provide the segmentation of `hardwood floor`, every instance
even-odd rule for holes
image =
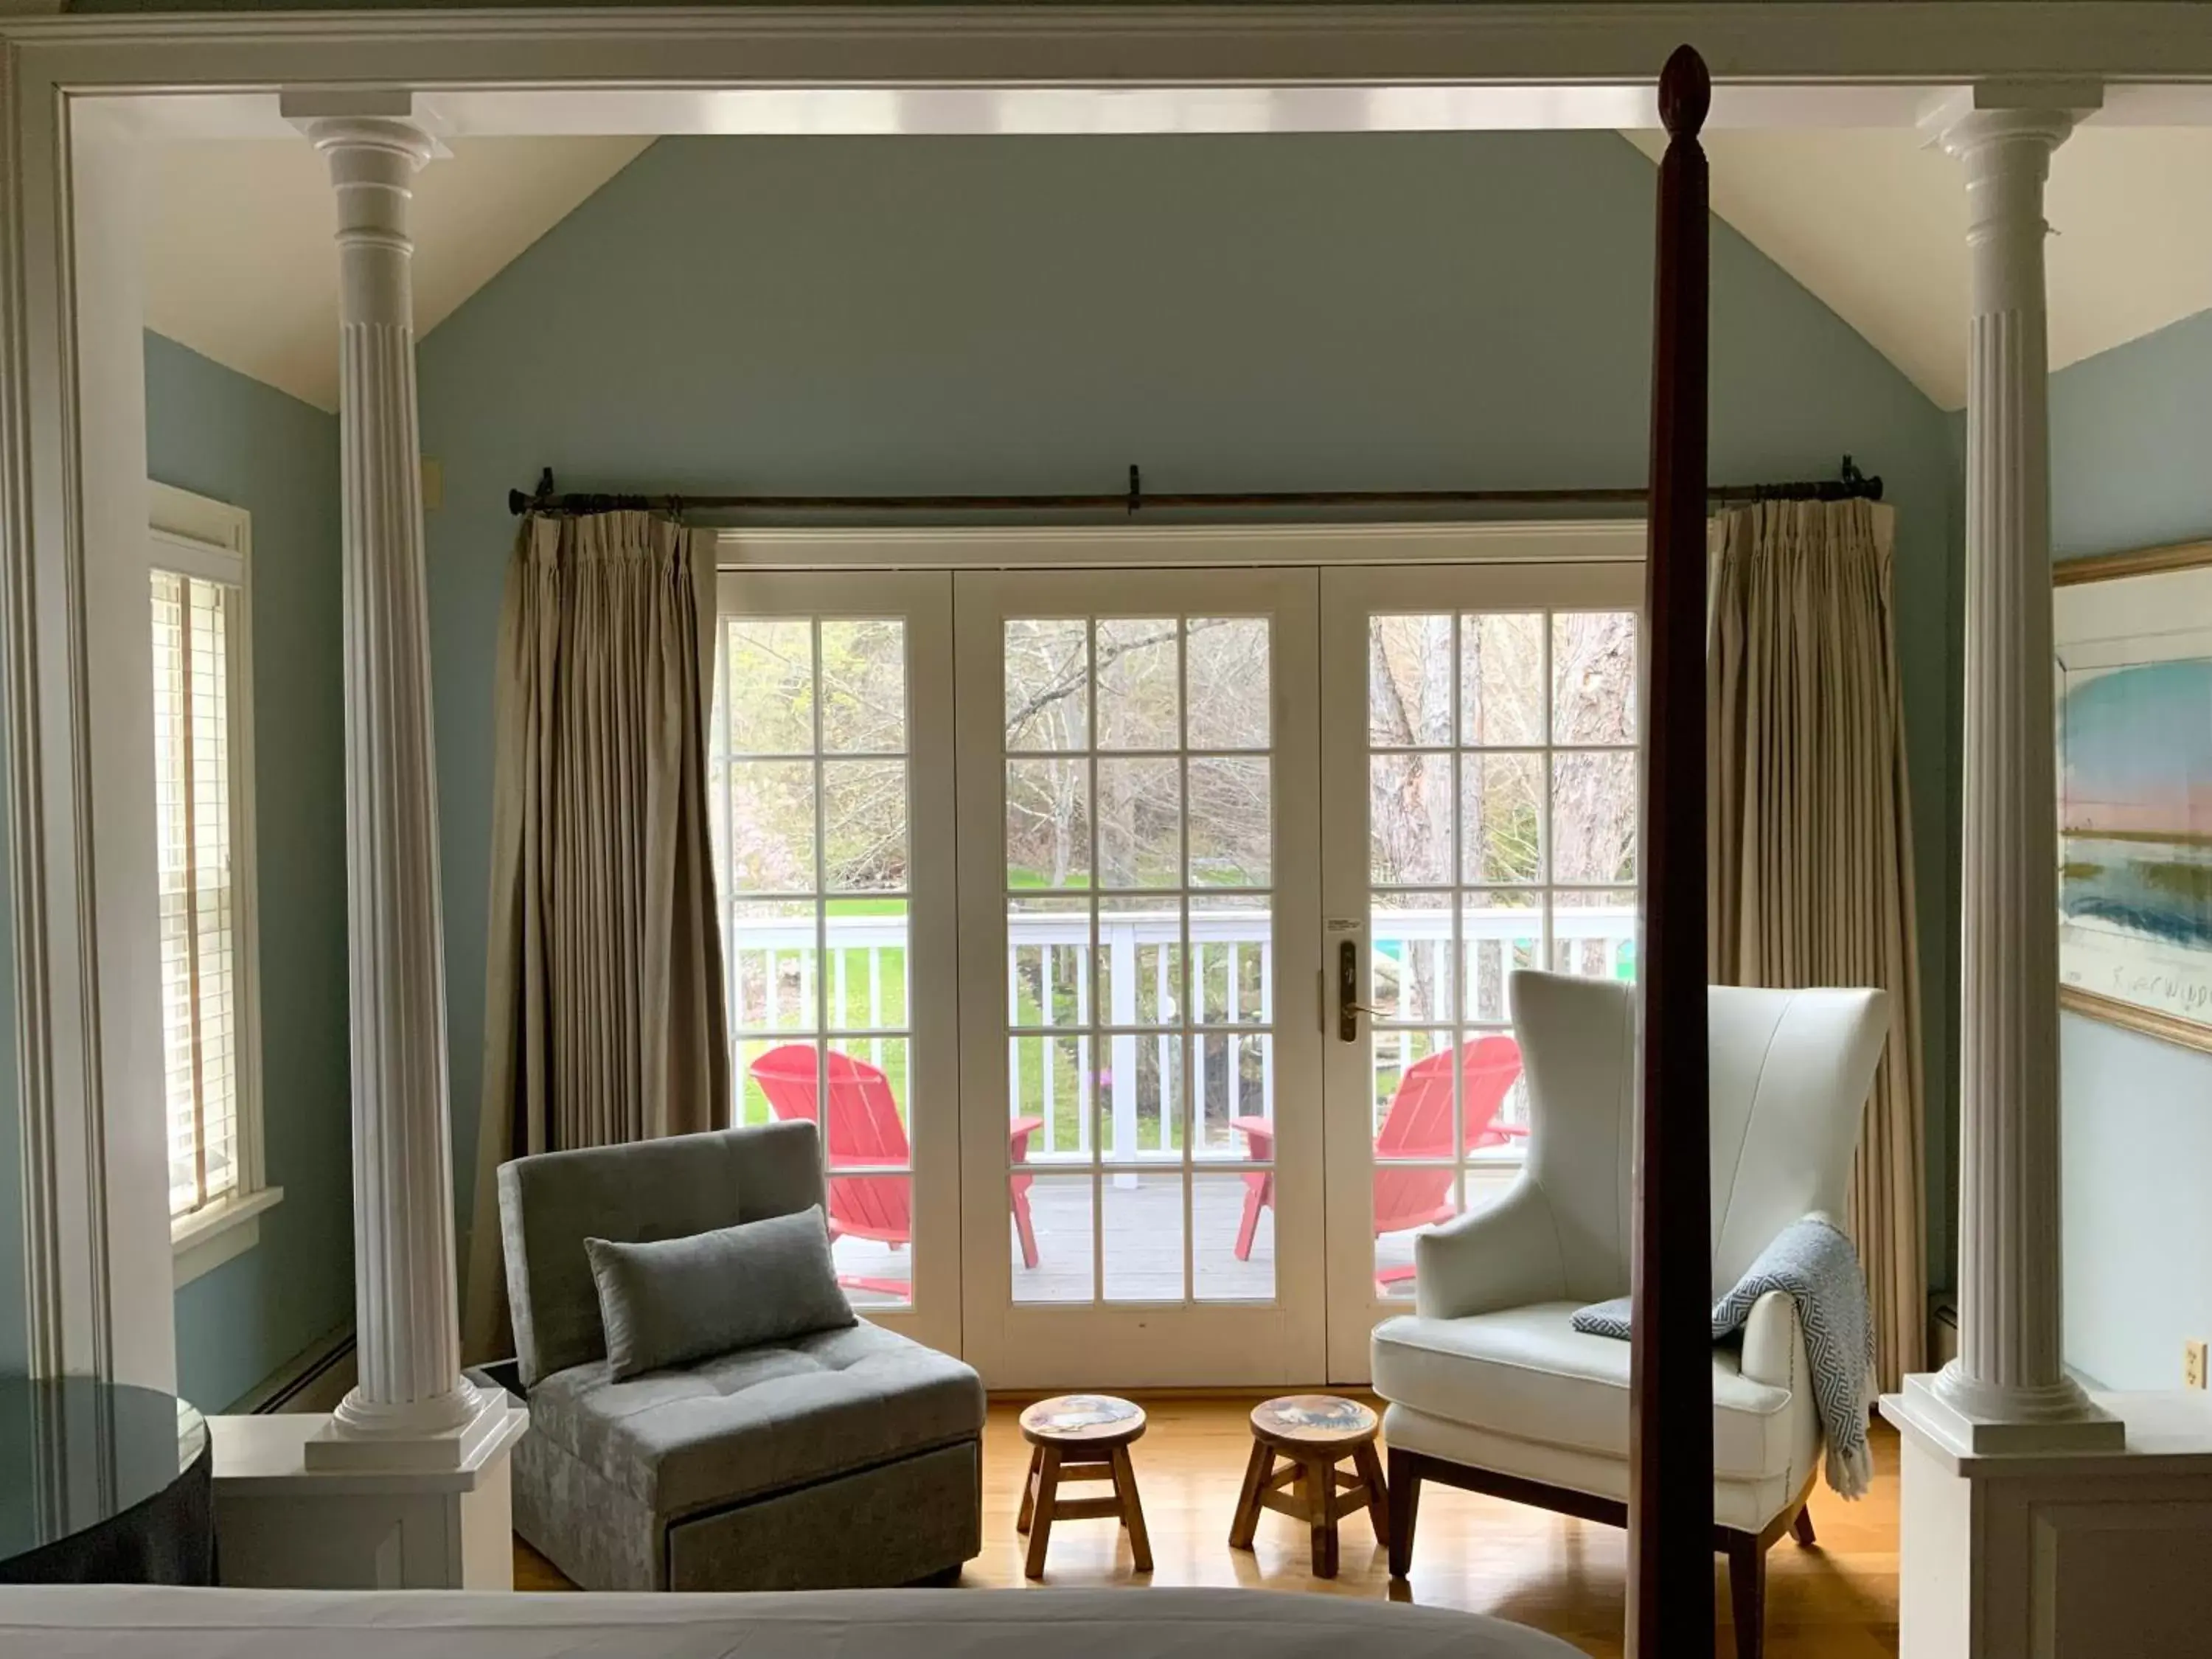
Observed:
[[[1121,1532],[1109,1521],[1061,1522],[1052,1533],[1046,1584],[1214,1584],[1382,1598],[1389,1593],[1386,1559],[1361,1517],[1343,1523],[1340,1575],[1332,1582],[1311,1577],[1305,1529],[1280,1515],[1262,1516],[1254,1553],[1231,1551],[1225,1540],[1250,1443],[1246,1424],[1251,1398],[1146,1396],[1150,1431],[1132,1449],[1156,1565],[1147,1579],[1134,1576]],[[1494,1614],[1559,1634],[1598,1659],[1621,1655],[1626,1568],[1624,1533],[1439,1486],[1424,1487],[1410,1600]],[[1875,1425],[1875,1481],[1868,1498],[1848,1504],[1821,1488],[1811,1503],[1820,1544],[1808,1550],[1784,1538],[1770,1555],[1767,1659],[1872,1659],[1897,1653],[1897,1443],[1893,1431]],[[983,1553],[963,1574],[963,1586],[1023,1588],[1024,1540],[1013,1530],[1028,1450],[1015,1424],[1023,1400],[994,1401],[985,1442]],[[550,1564],[517,1540],[514,1567],[517,1589],[572,1589]],[[1714,1584],[1723,1628],[1729,1615],[1724,1577],[1717,1559]]]

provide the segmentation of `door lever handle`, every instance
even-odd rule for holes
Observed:
[[[1376,1018],[1376,1010],[1359,1000],[1359,942],[1350,938],[1340,941],[1338,957],[1338,1039],[1346,1043],[1356,1042],[1359,1040],[1358,1017]]]

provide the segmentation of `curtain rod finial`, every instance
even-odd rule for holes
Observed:
[[[1675,50],[1665,66],[1659,83],[1658,103],[1662,122],[1671,138],[1696,138],[1710,112],[1711,88],[1708,70],[1700,54],[1686,43]]]

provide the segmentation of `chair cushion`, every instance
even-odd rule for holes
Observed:
[[[605,1345],[596,1290],[583,1241],[587,1237],[628,1242],[681,1237],[728,1225],[805,1210],[824,1201],[821,1149],[812,1123],[776,1124],[526,1157],[499,1166],[497,1176],[503,1254],[521,1379],[526,1389],[568,1368],[605,1357]]]
[[[533,1431],[550,1437],[664,1516],[677,1516],[827,1478],[977,1435],[984,1421],[985,1394],[976,1372],[963,1364],[874,1325],[862,1323],[616,1382],[605,1359],[581,1364],[546,1379],[529,1393]]]
[[[1425,1416],[1519,1438],[1623,1460],[1629,1456],[1629,1343],[1572,1330],[1576,1303],[1554,1301],[1453,1320],[1401,1316],[1377,1327],[1372,1342],[1375,1392]],[[1714,1349],[1715,1473],[1719,1479],[1752,1480],[1788,1473],[1794,1447],[1793,1393],[1744,1378],[1732,1346]]]
[[[598,1291],[611,1378],[618,1382],[653,1370],[854,1324],[857,1320],[837,1279],[821,1208],[666,1240],[627,1243],[590,1237],[584,1241]]]

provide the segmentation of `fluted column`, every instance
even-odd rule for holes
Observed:
[[[413,176],[433,154],[429,137],[407,120],[354,116],[302,123],[329,165],[337,199],[340,308],[343,635],[349,951],[358,1379],[309,1461],[373,1462],[378,1443],[462,1437],[483,1404],[460,1376],[431,698],[408,215]]]
[[[2074,125],[2066,109],[2001,107],[1971,95],[1936,112],[1929,124],[1944,148],[1964,165],[1972,258],[1969,393],[1967,409],[1962,863],[1960,1355],[1935,1382],[1936,1397],[1969,1423],[2020,1425],[2094,1424],[2093,1440],[2118,1427],[2094,1407],[2064,1369],[2062,1344],[2052,634],[2044,190],[2051,155]]]

